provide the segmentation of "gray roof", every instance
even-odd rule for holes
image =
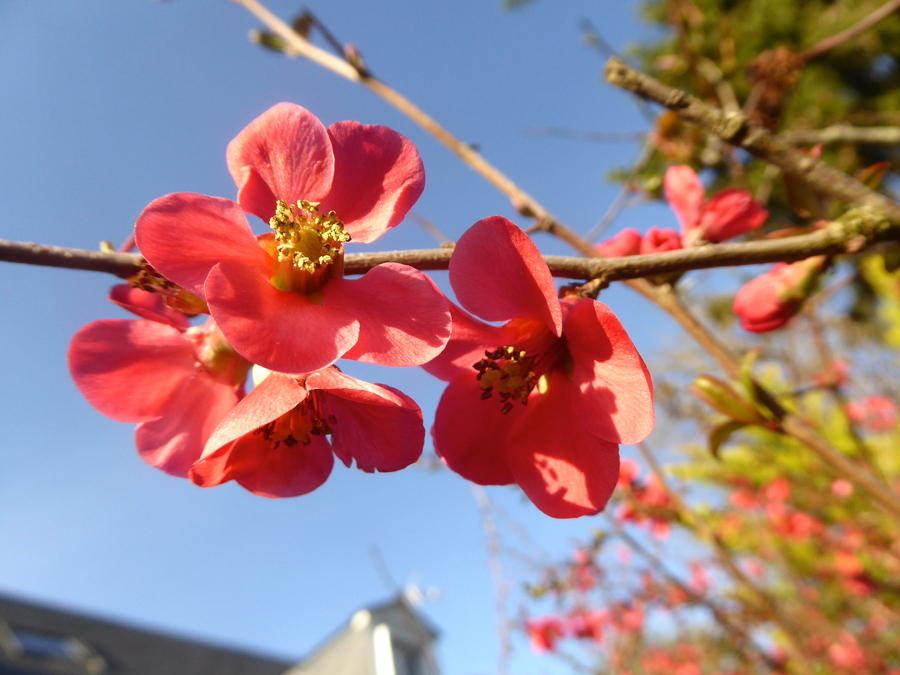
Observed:
[[[293,662],[193,640],[186,639],[19,599],[0,593],[0,675],[282,675]]]
[[[438,635],[437,629],[400,594],[389,601],[359,610],[346,624],[284,675],[440,675],[440,668],[433,650],[433,644]]]

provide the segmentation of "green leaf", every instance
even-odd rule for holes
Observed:
[[[712,456],[719,460],[720,456],[720,446],[730,438],[732,434],[748,425],[742,422],[728,421],[714,427],[709,435],[709,449]]]

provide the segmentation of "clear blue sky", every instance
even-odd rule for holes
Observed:
[[[0,590],[288,657],[301,657],[362,605],[383,599],[388,594],[368,551],[376,544],[396,581],[438,587],[443,596],[423,609],[442,630],[441,657],[447,675],[491,673],[497,664],[496,616],[484,534],[469,484],[447,471],[410,470],[371,477],[339,466],[323,489],[299,499],[271,501],[253,497],[233,484],[206,491],[146,467],[133,450],[131,426],[105,419],[83,400],[68,377],[64,355],[72,333],[92,320],[125,316],[105,299],[112,276],[0,263],[0,343],[4,385],[0,403]],[[427,170],[427,190],[414,209],[455,239],[474,221],[494,213],[517,219],[506,200],[423,132],[373,95],[310,64],[277,56],[247,42],[256,20],[226,0],[87,0],[3,0],[0,11],[0,238],[95,249],[101,240],[123,241],[143,207],[156,197],[180,190],[235,197],[224,159],[226,143],[251,120],[280,100],[303,104],[327,124],[346,119],[388,125],[410,137],[419,147]],[[309,5],[341,40],[356,43],[374,73],[406,94],[456,134],[474,145],[565,222],[585,233],[598,221],[617,192],[602,179],[607,170],[635,159],[635,144],[607,145],[527,136],[526,129],[551,125],[601,131],[634,131],[645,125],[629,98],[601,83],[602,58],[582,44],[577,20],[588,16],[618,49],[647,34],[637,21],[635,2],[539,1],[517,12],[503,11],[499,0],[458,0],[454,2],[323,0]],[[492,488],[487,493],[526,526],[545,550],[564,556],[573,538],[589,536],[591,521],[559,522],[545,517],[510,488]],[[430,419],[442,387],[425,373],[350,366],[349,372],[399,387],[417,400]],[[645,320],[646,306],[625,291],[603,294],[647,355],[662,338],[657,315]],[[432,239],[408,220],[373,249],[431,247]],[[676,226],[672,214],[652,207],[627,214],[616,226]],[[550,673],[554,664],[532,657],[523,639],[517,639],[513,673]],[[271,0],[270,9],[288,18],[300,8],[295,1]],[[538,242],[549,254],[567,251],[546,237]]]

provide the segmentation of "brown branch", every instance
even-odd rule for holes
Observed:
[[[900,228],[887,227],[878,217],[866,212],[853,211],[826,227],[811,233],[794,237],[742,243],[709,245],[654,254],[612,259],[554,256],[544,256],[553,276],[570,279],[590,279],[601,278],[605,281],[616,281],[687,272],[693,270],[777,262],[790,262],[818,255],[833,255],[856,252],[878,241],[900,241]],[[11,241],[0,239],[0,261],[105,272],[123,277],[134,275],[144,261],[140,255],[72,249]],[[344,271],[348,274],[363,274],[377,265],[387,262],[406,264],[424,271],[447,270],[453,248],[430,249],[349,254],[345,256]],[[590,253],[597,253],[588,246]]]
[[[122,277],[126,277],[136,274],[144,260],[142,256],[128,253],[117,253],[74,249],[30,243],[9,241],[0,239],[0,261],[79,270],[103,272]]]
[[[632,68],[618,58],[608,60],[605,71],[606,79],[612,84],[673,110],[684,120],[703,127],[722,139],[747,151],[805,182],[819,192],[851,205],[864,206],[882,212],[892,225],[900,225],[900,205],[872,190],[859,181],[795,148],[753,123],[742,112],[726,112],[708,105],[682,91],[673,88]]]
[[[800,130],[781,133],[780,138],[791,145],[804,146],[810,146],[819,144],[852,143],[893,146],[900,144],[900,127],[889,126],[867,127],[856,127],[845,124],[839,124],[815,130]]]
[[[890,0],[854,25],[843,31],[823,40],[816,45],[801,54],[802,58],[807,62],[852,39],[875,25],[900,8],[900,0]]]

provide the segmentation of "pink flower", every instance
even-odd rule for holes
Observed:
[[[827,364],[825,369],[814,376],[813,380],[816,385],[822,387],[840,387],[849,384],[849,372],[850,368],[847,362],[840,360],[834,360]]]
[[[616,486],[620,489],[632,488],[640,472],[640,468],[637,462],[629,458],[624,458],[620,460],[620,468],[619,475]]]
[[[651,227],[640,242],[640,254],[646,254],[662,253],[668,251],[682,249],[681,237],[674,230],[663,228]]]
[[[841,499],[845,499],[852,495],[855,489],[853,484],[849,481],[845,479],[837,479],[831,483],[831,489],[832,493]]]
[[[557,641],[564,635],[564,629],[562,621],[558,617],[550,616],[533,619],[525,620],[525,628],[530,640],[531,645],[533,650],[538,653],[555,651]]]
[[[591,299],[557,298],[553,279],[536,246],[518,227],[500,216],[480,220],[460,238],[449,266],[450,281],[462,306],[489,321],[506,322],[499,326],[484,324],[452,305],[453,334],[444,353],[425,367],[427,371],[450,382],[437,408],[433,433],[436,451],[449,467],[467,479],[482,485],[518,484],[539,509],[559,519],[598,513],[608,500],[618,480],[618,443],[635,443],[650,434],[654,421],[651,377],[619,321],[605,305]]]
[[[701,242],[719,243],[738,236],[761,226],[768,217],[768,212],[745,190],[730,188],[721,191],[705,202],[704,188],[697,175],[688,165],[678,165],[668,168],[664,180],[664,192],[681,225],[684,244],[689,247]]]
[[[818,256],[790,264],[778,263],[768,272],[745,284],[734,297],[733,310],[740,320],[742,328],[751,332],[763,333],[780,328],[799,311],[804,301],[812,292],[819,275],[825,264],[825,257]]]
[[[691,575],[689,585],[692,591],[697,595],[702,596],[706,594],[710,588],[711,582],[710,576],[704,564],[698,561],[691,561],[690,566]]]
[[[641,240],[641,234],[635,230],[630,228],[626,228],[613,237],[601,243],[595,245],[595,248],[601,256],[608,258],[614,258],[635,255],[640,252]]]
[[[272,498],[297,496],[311,492],[324,483],[332,470],[335,454],[348,468],[354,459],[357,467],[366,472],[392,472],[405,468],[417,460],[422,452],[425,432],[420,409],[409,397],[387,386],[363,382],[330,367],[298,378],[272,372],[225,416],[208,441],[200,459],[190,471],[190,480],[204,488],[234,480],[254,494]]]
[[[575,637],[585,639],[591,639],[597,642],[601,642],[603,638],[603,627],[609,620],[609,615],[603,611],[589,611],[579,608],[572,611],[567,618],[567,623],[568,633]]]
[[[348,241],[370,242],[401,221],[424,188],[424,172],[418,152],[408,139],[385,127],[340,121],[327,129],[310,112],[298,106],[282,102],[255,120],[230,143],[227,153],[228,167],[238,187],[238,202],[191,193],[172,194],[152,202],[137,219],[135,237],[141,252],[162,275],[206,301],[222,332],[238,352],[253,362],[279,372],[310,372],[332,364],[340,357],[391,366],[420,365],[439,353],[449,336],[450,319],[445,300],[427,276],[408,266],[391,263],[379,265],[357,280],[343,279],[343,244]],[[244,211],[268,221],[274,232],[256,237],[252,233]]]
[[[845,409],[848,416],[852,421],[863,424],[867,428],[874,432],[888,431],[896,427],[898,420],[898,410],[896,404],[888,397],[877,395],[863,397],[860,401],[847,403]]]
[[[156,314],[158,320],[102,320],[86,325],[73,337],[68,356],[70,371],[78,389],[99,412],[119,421],[137,424],[136,443],[141,459],[171,475],[186,477],[191,466],[200,456],[208,438],[218,423],[243,397],[243,387],[250,364],[231,349],[211,318],[204,326],[191,328],[183,315],[167,315],[160,296],[142,297],[143,291],[125,292],[120,289],[112,294],[122,300],[126,296],[147,315]]]
[[[845,630],[840,633],[837,641],[833,642],[828,649],[828,655],[833,664],[839,668],[846,669],[856,673],[864,672],[866,665],[866,654],[853,634]]]

